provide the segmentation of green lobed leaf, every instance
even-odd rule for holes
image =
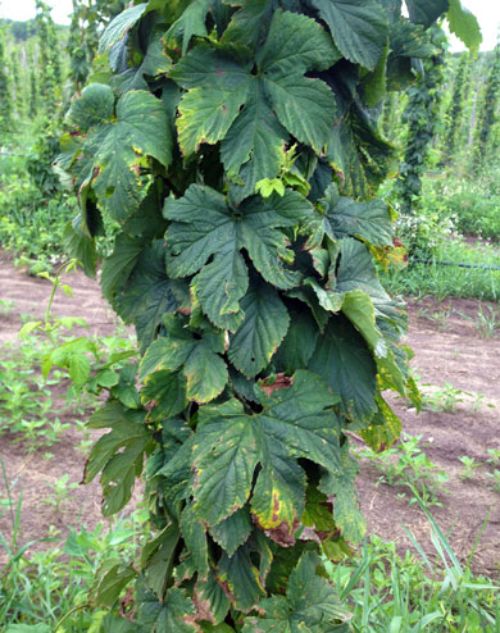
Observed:
[[[327,144],[329,131],[335,112],[335,102],[332,92],[324,82],[302,76],[307,71],[327,68],[339,58],[339,54],[325,30],[315,21],[305,16],[277,10],[273,15],[266,43],[259,51],[257,76],[252,74],[250,65],[242,63],[226,51],[216,51],[206,45],[196,47],[178,63],[171,76],[188,91],[183,97],[179,108],[180,116],[177,122],[181,148],[186,157],[195,152],[202,142],[212,144],[223,141],[223,160],[233,180],[244,164],[244,169],[239,175],[240,182],[245,183],[244,193],[240,192],[240,199],[255,192],[255,183],[264,179],[277,177],[279,152],[286,136],[274,117],[274,112],[283,126],[300,141],[310,145],[320,152]],[[237,142],[237,134],[244,130],[241,148]],[[291,43],[283,47],[283,41],[291,39]],[[257,15],[263,10],[259,6]]]
[[[167,32],[166,37],[170,45],[174,44],[179,41],[182,42],[182,56],[186,55],[191,39],[195,36],[203,37],[207,35],[206,19],[212,0],[195,0],[190,2],[182,14],[172,25]]]
[[[335,290],[342,293],[354,290],[362,290],[373,299],[383,302],[390,299],[380,283],[378,278],[373,260],[369,251],[365,245],[357,240],[350,238],[341,239],[340,246],[340,260],[337,266],[336,277]]]
[[[99,569],[100,573],[95,587],[93,591],[95,604],[100,607],[112,608],[115,604],[124,588],[136,577],[136,572],[132,567],[124,565],[120,563],[115,563],[108,569]]]
[[[255,267],[267,281],[281,288],[293,287],[301,279],[298,273],[285,268],[282,262],[289,263],[293,260],[293,253],[287,246],[287,236],[281,229],[299,225],[307,219],[312,209],[311,204],[299,194],[290,190],[282,197],[275,195],[265,200],[259,197],[250,198],[238,208],[231,206],[223,195],[206,186],[191,185],[184,196],[178,199],[170,198],[165,202],[164,214],[171,222],[166,235],[168,245],[167,262],[169,274],[175,277],[186,277],[201,271],[193,280],[192,286],[199,299],[202,309],[216,326],[234,331],[241,325],[243,318],[240,302],[248,289],[248,272],[241,253],[242,248],[247,251]]]
[[[387,385],[405,395],[405,377],[397,363],[390,345],[377,325],[374,305],[369,296],[363,290],[354,290],[345,294],[342,307],[342,311],[361,334],[372,351],[377,364],[378,371]]]
[[[279,76],[275,78],[266,78],[264,87],[270,96],[279,121],[298,141],[310,145],[317,153],[321,154],[326,146],[328,141],[329,135],[336,112],[334,96],[329,87],[322,81],[293,74],[289,76]]]
[[[321,560],[314,552],[305,552],[290,577],[286,596],[275,596],[264,600],[259,604],[260,617],[247,617],[241,633],[253,633],[258,630],[264,633],[298,633],[302,631],[310,633],[333,633],[341,623],[347,621],[350,615],[340,603],[339,598],[334,589],[326,580],[318,575],[317,569],[321,567]]]
[[[103,513],[105,517],[116,513],[126,505],[131,497],[136,478],[141,474],[144,455],[149,449],[151,441],[151,436],[144,422],[144,413],[128,410],[116,401],[110,401],[93,415],[89,423],[90,428],[105,428],[110,427],[111,431],[100,438],[93,447],[91,451],[85,467],[84,480],[88,484],[97,474],[102,473],[100,479],[103,490]]]
[[[163,596],[168,585],[172,578],[176,553],[180,538],[180,532],[177,524],[172,522],[158,534],[154,539],[147,542],[142,550],[141,557],[142,585],[156,595]]]
[[[99,45],[99,51],[103,52],[107,51],[120,42],[137,23],[141,18],[145,12],[147,7],[147,3],[140,3],[123,11],[114,18],[107,27],[101,37]]]
[[[347,59],[370,70],[374,70],[382,54],[387,41],[388,31],[387,19],[384,11],[380,4],[374,0],[311,0],[312,5],[318,10],[319,15],[327,24],[332,34],[336,46]]]
[[[407,4],[409,15],[412,22],[428,27],[432,24],[442,15],[448,10],[449,0],[407,0],[406,4]]]
[[[95,83],[85,87],[80,97],[74,101],[67,115],[67,120],[70,125],[74,125],[85,131],[96,125],[106,123],[110,121],[114,113],[115,98],[112,89],[107,85]]]
[[[112,218],[118,221],[124,221],[137,208],[147,192],[147,182],[142,172],[148,165],[146,157],[154,158],[166,167],[171,163],[173,142],[171,132],[162,102],[149,92],[137,90],[125,93],[116,103],[116,116],[113,121],[92,126],[83,147],[84,163],[87,167],[87,175],[102,207],[108,210]],[[78,101],[72,108],[78,108]]]
[[[233,556],[237,549],[243,545],[249,538],[253,528],[250,515],[247,508],[242,508],[226,519],[211,528],[210,533],[212,537],[227,553],[229,557]]]
[[[262,470],[257,481],[259,520],[263,529],[273,530],[282,523],[291,535],[296,517],[302,514],[305,482],[295,464],[296,459],[304,457],[328,469],[338,462],[338,428],[335,414],[329,409],[337,400],[318,377],[308,372],[300,371],[295,374],[291,387],[275,390],[268,396],[262,390],[260,396],[264,412],[252,416],[246,415],[241,404],[235,399],[218,406],[203,407],[199,413],[199,426],[193,451],[195,508],[200,517],[211,526],[216,525],[244,506],[250,496],[256,465],[260,464]],[[266,478],[271,473],[272,489],[264,481],[259,485],[260,478]],[[298,490],[301,483],[304,490]]]
[[[314,352],[319,331],[317,327],[314,319],[308,311],[289,310],[290,324],[285,338],[280,346],[275,359],[277,366],[288,374],[292,374],[294,370],[306,368]]]
[[[135,325],[142,352],[149,346],[156,336],[165,315],[173,313],[185,303],[188,297],[187,288],[183,283],[169,278],[165,270],[165,251],[163,243],[159,240],[155,240],[151,245],[143,249],[128,279],[117,294],[113,302],[114,308],[126,323],[131,323]]]
[[[150,345],[141,361],[139,375],[146,384],[160,372],[167,372],[172,374],[181,371],[185,379],[186,390],[185,395],[188,400],[203,403],[211,401],[221,393],[228,379],[228,374],[226,365],[220,354],[224,352],[224,345],[223,334],[212,334],[208,331],[205,337],[196,338],[190,331],[183,329],[185,323],[177,317],[171,316],[165,318],[166,335],[159,338]]]
[[[475,15],[462,6],[461,0],[449,0],[449,8],[447,15],[450,31],[454,34],[473,52],[478,51],[482,41],[481,29],[478,21]]]
[[[356,237],[376,246],[393,246],[393,232],[391,216],[387,205],[381,198],[363,202],[339,195],[335,184],[331,184],[325,193],[325,197],[320,201],[325,211],[324,225],[326,233],[333,239],[349,236]]]
[[[166,76],[172,67],[173,63],[165,51],[163,36],[163,31],[153,32],[150,40],[147,46],[146,52],[140,64],[132,68],[129,68],[116,77],[113,84],[121,93],[133,90],[143,90],[149,88],[147,78],[157,78],[161,76]]]
[[[277,9],[273,16],[266,42],[259,50],[256,57],[257,62],[261,70],[271,78],[285,77],[291,74],[303,74],[308,71],[317,70],[326,70],[342,57],[334,46],[330,36],[319,23],[304,15]]]
[[[275,289],[267,284],[255,282],[247,293],[241,304],[244,315],[244,321],[240,327],[230,339],[228,357],[231,363],[243,374],[248,377],[253,377],[266,367],[277,350],[287,332],[290,322],[288,312]]]
[[[321,481],[320,488],[327,496],[335,495],[333,516],[336,525],[342,532],[343,538],[354,543],[360,542],[366,533],[366,525],[360,510],[355,487],[355,480],[358,470],[355,460],[350,456],[347,442],[341,449],[341,467],[336,473],[332,472],[326,474]]]
[[[141,391],[141,402],[145,405],[155,403],[149,414],[152,419],[161,420],[165,418],[170,418],[182,412],[186,407],[188,403],[186,396],[186,380],[182,373],[172,373],[168,371],[157,371],[150,376]]]
[[[116,238],[112,254],[105,258],[102,269],[101,280],[101,288],[104,295],[107,299],[111,301],[118,291],[122,289],[134,268],[144,248],[144,242],[143,240],[130,237],[124,234],[119,234]]]
[[[259,571],[251,557],[251,550],[247,545],[238,549],[234,555],[230,557],[224,553],[219,563],[217,576],[218,582],[222,584],[231,598],[231,602],[240,610],[244,612],[252,610],[265,595],[265,590],[259,574]]]
[[[285,129],[281,126],[266,97],[262,80],[254,79],[250,85],[248,98],[241,112],[229,130],[221,145],[221,157],[229,177],[242,187],[241,200],[253,194],[257,183],[266,178],[275,178],[280,172],[284,148],[288,135]]]
[[[319,336],[316,349],[309,364],[309,368],[324,379],[341,399],[343,413],[353,421],[366,421],[372,418],[376,410],[375,394],[376,390],[376,366],[371,354],[363,339],[346,319],[341,317],[331,318],[324,334]]]
[[[181,589],[172,587],[168,590],[166,599],[162,602],[153,594],[147,591],[141,591],[138,596],[139,608],[139,621],[152,633],[198,633],[199,629],[194,620],[195,612],[195,608],[191,600],[184,593]]]
[[[201,143],[215,144],[225,137],[231,125],[238,115],[241,107],[245,103],[250,83],[250,77],[248,70],[223,53],[218,53],[206,46],[202,45],[195,48],[177,64],[171,75],[176,82],[188,90],[183,96],[179,105],[179,116],[177,123],[180,147],[184,155],[188,156],[196,152]]]
[[[205,530],[202,524],[198,521],[193,509],[192,505],[188,505],[183,511],[181,517],[180,526],[181,532],[187,548],[190,553],[193,560],[193,564],[197,571],[201,579],[207,579],[209,572],[208,548]]]

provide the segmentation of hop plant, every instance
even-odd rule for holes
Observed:
[[[326,578],[322,556],[333,559],[363,537],[364,524],[355,495],[356,464],[349,453],[349,434],[355,432],[377,451],[395,442],[401,425],[382,395],[391,388],[408,397],[415,393],[399,338],[406,324],[403,309],[387,295],[376,275],[374,259],[386,260],[392,245],[392,217],[385,203],[375,197],[378,185],[393,170],[395,154],[378,129],[378,116],[386,85],[411,80],[412,55],[427,55],[423,32],[448,9],[448,2],[411,1],[409,19],[403,16],[399,2],[370,0],[239,0],[151,1],[130,7],[111,22],[100,41],[100,55],[109,59],[108,83],[89,84],[71,107],[61,164],[72,173],[82,209],[69,241],[89,272],[96,271],[95,239],[109,223],[119,227],[113,253],[102,262],[101,280],[103,292],[120,316],[136,326],[142,360],[123,369],[118,383],[108,386],[109,400],[91,419],[90,426],[109,430],[96,442],[86,466],[85,481],[101,476],[104,515],[118,513],[130,499],[136,477],[144,476],[152,533],[136,569],[114,566],[98,579],[96,601],[103,606],[113,605],[128,582],[137,581],[134,623],[109,617],[103,625],[106,631],[152,631],[158,633],[292,631],[319,633],[347,630],[348,614]]]

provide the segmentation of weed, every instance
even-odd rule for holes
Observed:
[[[392,486],[402,486],[407,489],[415,488],[428,505],[442,505],[437,495],[443,491],[444,485],[448,479],[447,474],[432,462],[421,447],[422,436],[412,436],[404,433],[400,442],[395,446],[379,454],[374,452],[367,448],[360,451],[361,456],[370,460],[382,474],[380,482]],[[414,496],[409,499],[410,504],[415,503]]]
[[[434,553],[428,556],[423,547],[409,531],[415,552],[407,551],[402,557],[398,555],[395,544],[386,542],[374,536],[365,544],[358,560],[338,564],[326,563],[329,574],[335,584],[341,600],[349,604],[353,613],[351,628],[356,633],[465,633],[498,633],[498,588],[488,579],[474,576],[469,566],[461,564],[451,546],[420,496],[414,491],[415,502],[419,505],[429,524]]]
[[[80,317],[58,317],[53,315],[52,308],[56,293],[60,290],[71,297],[72,287],[62,282],[62,275],[74,269],[76,262],[72,261],[62,265],[55,274],[43,273],[39,275],[53,285],[43,320],[26,321],[19,332],[21,343],[18,349],[5,347],[6,357],[0,361],[0,432],[14,434],[32,450],[41,446],[47,447],[56,443],[64,432],[70,428],[70,424],[53,415],[57,389],[65,391],[67,405],[58,408],[60,414],[73,415],[87,410],[93,406],[101,390],[118,384],[118,369],[131,358],[136,355],[134,338],[117,336],[99,337],[71,336],[71,332],[75,327],[86,328],[88,323]]]
[[[422,408],[434,412],[441,412],[452,413],[456,411],[459,405],[463,403],[465,400],[464,396],[469,395],[465,392],[455,387],[448,383],[447,383],[441,388],[435,388],[431,391],[422,391]]]
[[[496,469],[492,473],[488,473],[488,478],[492,479],[493,487],[494,491],[499,494],[500,494],[500,470]]]
[[[464,481],[473,479],[477,469],[482,465],[472,457],[468,456],[461,456],[459,459],[463,467],[459,477]]]
[[[448,327],[448,322],[454,311],[450,308],[442,310],[436,310],[432,311],[426,308],[421,308],[417,311],[419,316],[436,324],[437,328],[442,331],[446,330]]]
[[[491,307],[485,307],[484,309],[482,305],[478,308],[476,327],[481,337],[486,338],[492,338],[496,335],[497,331],[500,327],[498,320],[498,311]]]
[[[100,612],[91,605],[94,578],[98,569],[106,565],[121,562],[128,565],[136,556],[138,547],[145,532],[143,511],[137,510],[131,516],[119,519],[106,527],[101,523],[91,531],[84,527],[78,530],[71,529],[64,544],[59,543],[59,535],[53,531],[39,541],[24,544],[20,543],[22,496],[15,498],[4,468],[3,473],[8,502],[5,507],[10,517],[10,536],[0,532],[0,546],[7,560],[0,577],[0,631],[43,631],[39,627],[45,625],[49,633],[53,631],[79,633],[90,631]],[[34,546],[41,541],[51,542],[51,549],[35,551]],[[65,627],[58,627],[64,618]]]
[[[68,499],[72,490],[78,489],[79,484],[75,482],[70,482],[68,473],[66,473],[55,481],[53,485],[50,493],[43,501],[48,505],[53,506],[58,513],[60,512],[64,504]]]
[[[12,312],[14,308],[15,304],[16,303],[12,300],[4,299],[0,299],[0,316],[9,316]]]
[[[500,465],[500,449],[496,448],[491,448],[487,449],[488,458],[487,459],[487,463],[492,465],[496,467]]]

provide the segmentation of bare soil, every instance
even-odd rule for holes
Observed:
[[[393,398],[391,403],[402,419],[406,433],[422,436],[422,444],[431,460],[450,477],[439,497],[443,507],[433,507],[432,512],[461,559],[466,560],[471,554],[474,571],[496,577],[500,571],[500,495],[494,491],[491,476],[494,467],[486,463],[488,449],[500,449],[498,426],[500,414],[500,332],[487,337],[478,333],[478,301],[449,299],[442,302],[426,299],[409,305],[410,323],[408,341],[415,353],[412,365],[423,385],[442,387],[450,385],[465,392],[459,395],[454,412],[436,412],[425,410],[418,414],[398,398]],[[409,507],[408,500],[397,496],[404,490],[377,483],[381,476],[372,464],[364,462],[359,480],[361,504],[368,521],[369,531],[389,540],[393,540],[404,548],[411,544],[402,526],[409,528],[429,554],[434,551],[430,543],[430,526],[416,506]],[[470,480],[464,481],[459,477],[464,468],[458,458],[465,455],[471,457],[481,464]],[[498,322],[498,306],[481,304],[482,311],[496,313]]]
[[[494,492],[491,478],[492,466],[486,463],[488,448],[500,448],[498,429],[500,405],[500,338],[492,332],[478,332],[478,301],[448,300],[440,302],[428,299],[409,305],[410,323],[408,342],[415,351],[413,365],[422,383],[440,387],[449,384],[468,393],[451,413],[424,411],[418,414],[399,399],[393,397],[391,402],[404,421],[406,433],[422,436],[422,442],[433,462],[448,473],[450,478],[441,497],[442,507],[433,508],[433,513],[463,560],[471,554],[475,571],[495,576],[500,571],[500,523],[499,494]],[[57,508],[47,502],[56,481],[66,473],[73,483],[81,480],[85,456],[78,447],[81,437],[76,430],[71,430],[50,451],[54,456],[48,460],[44,449],[30,454],[10,436],[0,437],[0,459],[4,462],[14,497],[23,496],[21,542],[45,538],[54,527],[63,539],[69,527],[92,527],[103,520],[100,514],[100,494],[98,484],[80,486]],[[402,549],[410,545],[404,526],[410,529],[428,552],[432,552],[429,527],[421,512],[398,494],[403,490],[379,483],[380,474],[370,462],[363,462],[359,480],[360,500],[371,533],[396,542]],[[0,310],[0,343],[15,342],[21,314],[36,318],[42,317],[50,292],[50,285],[45,281],[33,278],[14,268],[6,257],[0,254],[0,299],[14,301],[13,309],[5,315]],[[94,332],[109,333],[115,323],[111,310],[101,297],[97,283],[75,272],[68,281],[74,290],[74,297],[58,296],[54,306],[54,314],[85,317]],[[481,464],[470,481],[460,479],[462,465],[457,459],[464,455],[472,456]],[[10,525],[8,514],[0,510],[0,531],[8,534]],[[494,313],[498,306],[482,304],[483,312]],[[5,482],[0,482],[0,500],[6,496]]]

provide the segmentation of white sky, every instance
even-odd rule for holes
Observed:
[[[482,50],[489,50],[494,48],[500,27],[500,2],[493,0],[462,0],[463,5],[475,13],[480,22],[483,34],[483,41]],[[34,17],[35,13],[35,0],[0,0],[0,18],[8,18],[16,20],[26,20]],[[72,4],[71,0],[47,0],[47,3],[53,7],[53,16],[56,22],[62,24],[66,24],[70,21],[68,17],[71,12]],[[463,45],[453,37],[452,50],[463,50]]]

